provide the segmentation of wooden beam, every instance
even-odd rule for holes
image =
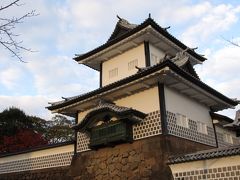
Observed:
[[[78,134],[77,130],[74,130],[74,138],[75,136],[74,141],[74,155],[78,154],[77,153],[77,132]],[[77,111],[75,115],[75,125],[79,124],[78,123],[78,112],[80,111]]]
[[[126,91],[124,92],[128,95],[132,95],[133,93],[130,91]]]
[[[180,84],[179,82],[175,82],[177,83],[172,83],[168,85],[167,86],[171,88],[176,86]]]
[[[159,82],[158,83],[158,88],[159,96],[160,112],[161,122],[162,128],[161,126],[162,130],[162,134],[165,135],[169,134],[168,133],[168,129],[167,124],[168,126],[167,117],[166,109],[165,100],[165,95],[164,84]]]
[[[190,88],[186,88],[181,90],[180,89],[180,93],[187,93],[185,92],[189,91]]]
[[[129,42],[135,47],[137,47],[139,45],[133,41]]]
[[[146,83],[141,83],[144,87],[148,88],[152,87],[148,84]]]
[[[101,89],[102,85],[102,67],[103,63],[101,61],[100,66],[100,73],[99,86]]]
[[[150,51],[149,42],[148,41],[144,41],[144,47],[145,57],[145,61],[146,67],[150,66]]]
[[[115,50],[118,54],[122,54],[124,52],[118,49],[115,49]]]

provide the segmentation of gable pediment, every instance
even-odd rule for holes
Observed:
[[[144,113],[131,108],[120,106],[118,106],[112,103],[108,102],[100,101],[97,107],[95,108],[86,115],[79,124],[78,124],[72,127],[77,131],[83,132],[90,131],[92,128],[105,123],[109,123],[111,121],[116,121],[114,120],[123,121],[127,121],[127,123],[132,124],[139,123],[143,121],[146,116],[146,114]]]
[[[135,28],[137,25],[129,23],[128,21],[124,19],[119,17],[120,16],[117,16],[119,20],[115,27],[115,28],[112,34],[108,40],[107,42],[109,42],[120,37],[131,30]]]

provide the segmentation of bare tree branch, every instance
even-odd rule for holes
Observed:
[[[233,45],[237,47],[240,47],[240,44],[236,42],[235,42],[232,40],[227,39],[223,37],[222,37],[224,40]]]
[[[10,7],[14,5],[19,5],[16,3],[20,1],[21,0],[16,0],[7,5],[3,6],[0,7],[0,11],[1,11]]]
[[[15,38],[20,35],[18,33],[17,35],[14,31],[15,28],[18,24],[23,23],[23,20],[31,17],[39,15],[37,14],[36,14],[35,10],[33,10],[19,17],[1,18],[0,19],[0,45],[1,45],[9,51],[15,57],[22,62],[25,62],[20,54],[21,49],[22,50],[31,52],[35,52],[30,49],[31,48],[27,48],[21,45],[23,41],[19,41]],[[15,0],[10,3],[4,6],[0,6],[0,12],[9,8],[9,9],[14,6],[20,6],[24,4],[17,4],[21,1],[19,0]]]

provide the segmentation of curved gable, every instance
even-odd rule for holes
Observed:
[[[103,122],[107,122],[111,120],[112,118],[116,118],[117,120],[121,120],[128,121],[128,123],[132,124],[142,122],[146,116],[146,114],[144,113],[131,108],[126,107],[118,106],[112,103],[100,101],[98,106],[88,113],[80,123],[74,126],[73,127],[74,130],[85,132],[83,131],[88,131],[93,127],[99,122],[101,121]]]

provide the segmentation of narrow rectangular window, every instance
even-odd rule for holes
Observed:
[[[158,56],[152,53],[151,54],[151,60],[152,64],[150,65],[154,65],[158,63],[159,61],[158,60]]]
[[[184,115],[177,113],[176,116],[177,125],[187,128],[189,128],[189,124],[188,121],[189,121],[187,117]]]
[[[133,60],[129,62],[128,63],[128,70],[136,69],[135,68],[137,65],[138,67],[138,59],[134,59],[136,60]]]
[[[117,76],[118,76],[118,68],[113,68],[115,69],[109,70],[109,78],[113,78]]]
[[[233,140],[231,135],[230,134],[226,134],[226,132],[223,136],[223,140],[227,143],[233,144]]]
[[[197,122],[197,131],[204,134],[208,134],[207,129],[207,125],[206,124],[201,122]]]

